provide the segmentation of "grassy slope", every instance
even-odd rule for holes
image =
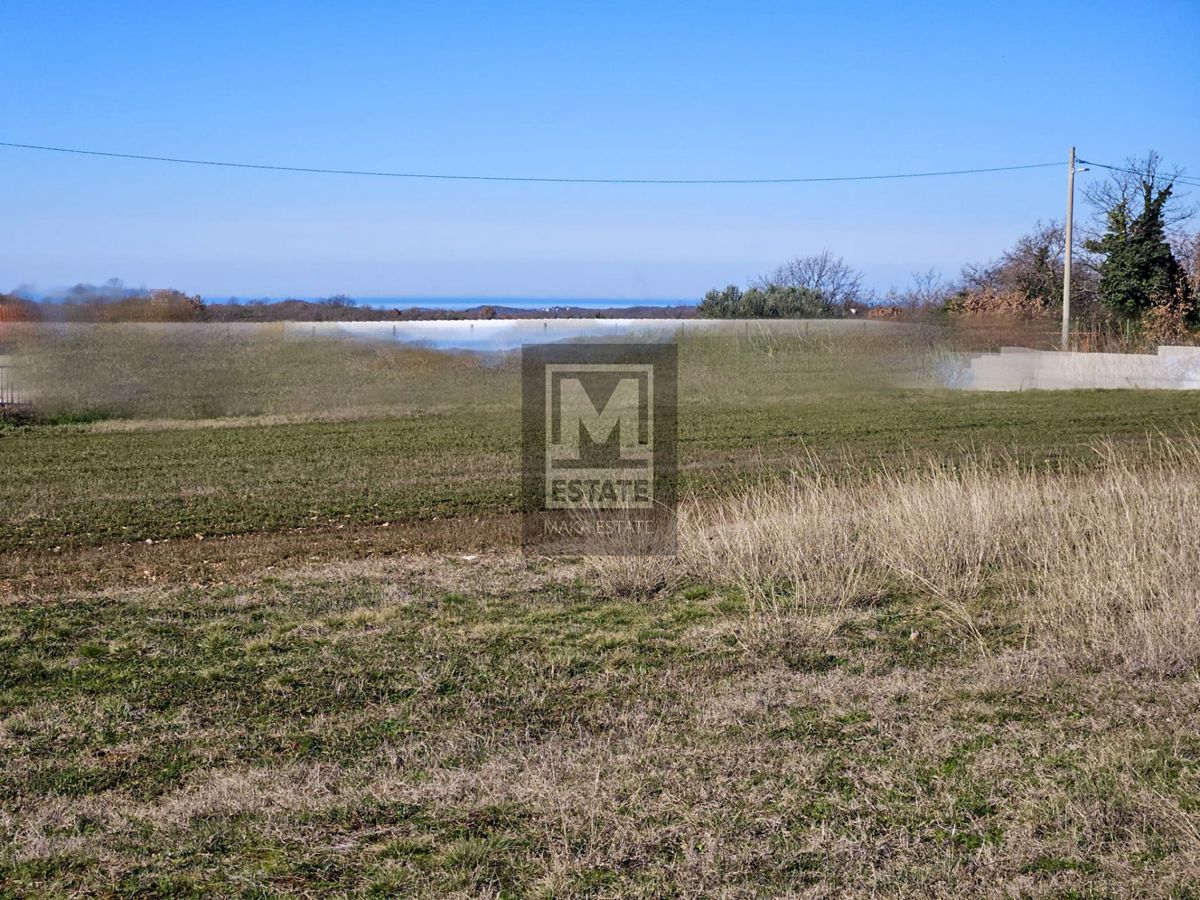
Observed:
[[[0,551],[272,530],[337,522],[363,523],[516,510],[519,421],[514,409],[479,410],[447,414],[430,413],[376,420],[210,428],[112,431],[70,427],[0,430]],[[1200,415],[1200,396],[1177,393],[1106,392],[979,395],[897,391],[783,398],[752,404],[685,402],[680,413],[680,458],[687,487],[723,486],[751,476],[763,466],[783,468],[806,453],[852,464],[900,464],[908,454],[952,456],[971,451],[1008,452],[1036,464],[1082,463],[1099,440],[1138,440],[1149,433],[1190,428]]]

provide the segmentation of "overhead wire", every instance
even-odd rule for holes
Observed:
[[[650,185],[743,185],[848,182],[941,177],[1016,171],[1062,166],[1063,162],[1051,162],[949,170],[858,175],[746,178],[648,178],[582,177],[458,174],[362,169],[329,168],[231,161],[106,151],[0,141],[0,147],[96,157],[187,165],[311,174],[454,181],[585,184]]]

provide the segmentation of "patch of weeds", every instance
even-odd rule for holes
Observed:
[[[300,813],[298,817],[305,824],[319,826],[327,832],[348,833],[373,829],[401,830],[405,832],[430,833],[440,828],[440,823],[432,810],[420,804],[375,800],[365,800],[346,804],[339,804],[313,812]]]
[[[78,652],[80,656],[86,659],[101,659],[108,655],[108,647],[99,643],[84,643],[79,648]]]
[[[22,884],[38,884],[74,876],[81,876],[94,869],[98,862],[94,858],[69,854],[52,854],[50,855],[18,860],[0,857],[0,896],[21,896],[18,892],[8,895],[3,885],[16,886]]]
[[[593,895],[612,896],[614,888],[621,883],[622,879],[620,872],[611,868],[600,866],[596,866],[576,874],[572,877],[570,892],[572,896],[588,897]]]
[[[519,845],[504,837],[493,836],[489,837],[465,837],[451,843],[439,856],[438,861],[442,874],[446,877],[448,885],[456,889],[470,889],[478,891],[499,892],[514,891],[520,887],[522,868],[518,860]]]
[[[403,870],[392,870],[379,874],[373,875],[366,889],[366,896],[373,898],[391,898],[409,896],[412,892],[412,876]]]
[[[435,847],[432,841],[426,838],[401,837],[388,841],[378,852],[379,857],[383,859],[406,861],[422,861],[427,860],[435,853]]]
[[[936,770],[940,777],[948,778],[963,774],[974,753],[994,746],[1000,741],[996,736],[989,734],[979,734],[958,744],[943,760]]]
[[[948,632],[945,621],[911,597],[894,594],[873,609],[869,617],[849,618],[838,627],[836,634],[850,649],[878,656],[883,669],[898,668],[929,669],[961,662],[974,652],[975,646]]]
[[[1193,736],[1184,736],[1167,747],[1159,746],[1150,747],[1145,752],[1134,757],[1130,762],[1135,774],[1148,785],[1174,792],[1188,776],[1195,777],[1200,771],[1200,740]],[[1181,801],[1189,801],[1193,810],[1200,805],[1200,799],[1193,796],[1180,797]]]
[[[821,710],[814,706],[802,706],[789,710],[789,723],[772,731],[771,737],[800,741],[813,746],[837,746],[847,740],[849,732],[853,725],[865,721],[869,721],[869,717],[862,719],[853,718],[849,721],[842,721],[838,718],[826,718]]]
[[[823,673],[831,671],[847,663],[846,658],[830,653],[823,653],[815,651],[805,650],[794,652],[785,652],[782,657],[789,667],[797,671],[813,673]]]
[[[1022,873],[1031,874],[1052,875],[1067,872],[1078,872],[1084,874],[1099,874],[1101,870],[1099,865],[1095,861],[1084,859],[1072,859],[1054,856],[1041,856],[1025,864],[1021,868]]]

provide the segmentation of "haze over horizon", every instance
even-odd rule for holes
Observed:
[[[1200,119],[1178,111],[1200,108],[1200,6],[1164,0],[1140,11],[1120,2],[1014,3],[995,10],[929,2],[913,9],[875,1],[842,8],[799,9],[790,4],[614,5],[567,9],[518,3],[499,22],[482,3],[446,9],[377,5],[296,11],[285,3],[216,3],[193,9],[113,5],[9,3],[0,12],[6,43],[0,74],[8,88],[0,140],[106,151],[299,166],[518,176],[645,178],[755,178],[843,176],[1063,162],[1052,168],[896,181],[776,185],[620,185],[423,181],[196,167],[0,148],[10,214],[0,225],[0,286],[58,287],[111,278],[217,296],[677,299],[746,280],[794,256],[830,249],[864,271],[866,286],[881,291],[931,267],[953,276],[962,264],[994,258],[1037,221],[1063,216],[1065,153],[1117,164],[1152,148],[1197,175]]]

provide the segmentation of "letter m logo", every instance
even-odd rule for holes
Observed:
[[[604,480],[653,477],[654,431],[654,381],[652,364],[600,364],[547,365],[545,375],[546,422],[546,479],[557,478]]]

